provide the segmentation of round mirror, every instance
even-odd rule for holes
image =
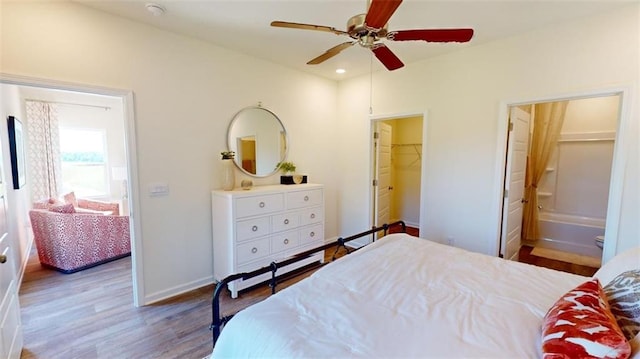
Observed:
[[[256,177],[266,177],[277,172],[276,164],[285,160],[288,148],[287,134],[283,124],[275,114],[265,108],[259,107],[248,107],[241,110],[234,116],[229,126],[227,139],[229,151],[235,151],[234,161],[237,167],[247,174]]]

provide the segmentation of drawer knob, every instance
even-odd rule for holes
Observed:
[[[316,217],[315,214],[316,213],[311,213],[310,218],[313,219]]]
[[[314,237],[315,236],[315,232],[311,231],[313,232],[310,232],[310,237]]]
[[[309,200],[309,197],[307,196],[305,196],[304,199],[305,202]]]
[[[258,249],[255,247],[253,247],[251,251],[253,254],[257,253]]]
[[[252,231],[255,232],[259,229],[258,228],[255,224],[252,228]]]
[[[265,202],[260,202],[259,205],[260,208],[264,208],[265,206]]]
[[[287,219],[285,219],[284,222],[285,226],[287,224],[289,224],[289,220]]]
[[[284,239],[283,243],[286,245],[287,244],[289,244],[289,240],[288,239]]]

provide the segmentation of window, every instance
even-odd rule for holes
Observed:
[[[62,169],[62,177],[63,191],[74,191],[77,196],[84,197],[98,197],[105,196],[109,193],[107,172],[106,139],[105,132],[101,130],[87,129],[78,129],[60,128],[60,142]]]

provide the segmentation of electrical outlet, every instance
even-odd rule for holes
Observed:
[[[446,240],[447,241],[447,245],[453,246],[455,245],[455,241],[453,237],[449,236],[448,236]]]

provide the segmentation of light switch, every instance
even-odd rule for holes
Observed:
[[[150,196],[164,196],[169,194],[169,184],[165,182],[156,182],[154,183],[150,183],[149,186],[149,192]]]

